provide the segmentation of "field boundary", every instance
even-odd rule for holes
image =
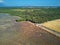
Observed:
[[[45,30],[46,31],[50,32],[50,33],[59,37],[60,37],[60,33],[57,32],[52,30],[52,29],[46,27],[41,24],[37,24],[35,25]]]

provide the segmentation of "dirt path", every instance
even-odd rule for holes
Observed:
[[[54,35],[58,36],[59,37],[60,37],[60,33],[53,30],[49,28],[44,26],[41,24],[36,24],[36,26],[40,27],[45,30],[53,34]]]

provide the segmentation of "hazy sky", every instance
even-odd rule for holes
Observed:
[[[60,6],[60,0],[0,0],[0,4],[4,4],[6,6]]]

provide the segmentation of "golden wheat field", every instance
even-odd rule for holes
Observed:
[[[49,22],[45,22],[43,25],[49,28],[54,30],[55,31],[60,32],[60,19],[56,20],[50,21]]]

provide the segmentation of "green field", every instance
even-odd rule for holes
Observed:
[[[40,23],[49,21],[57,19],[60,19],[60,8],[56,7],[57,8],[49,8],[45,7],[47,8],[0,8],[0,13],[9,13],[9,14],[21,17],[21,19],[17,21],[31,21],[36,23]]]

